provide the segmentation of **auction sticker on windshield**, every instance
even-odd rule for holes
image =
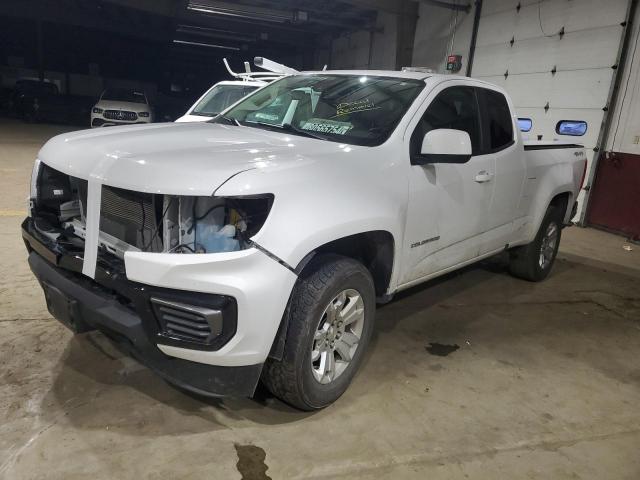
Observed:
[[[332,120],[315,118],[312,118],[306,122],[300,127],[304,130],[340,135],[344,135],[354,127],[350,122],[341,122]]]
[[[336,108],[336,117],[346,115],[353,113],[361,112],[366,111],[375,110],[379,108],[372,102],[368,98],[352,102],[346,102],[338,104]]]

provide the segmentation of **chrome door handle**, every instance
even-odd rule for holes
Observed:
[[[477,183],[485,183],[491,181],[494,175],[484,170],[477,173],[474,179]]]

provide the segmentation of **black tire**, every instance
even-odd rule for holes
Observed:
[[[510,259],[509,268],[510,272],[513,276],[534,282],[542,281],[549,275],[556,257],[561,238],[562,224],[562,212],[551,205],[546,212],[534,241],[526,245],[510,250]],[[542,266],[540,260],[540,254],[546,234],[550,226],[555,226],[557,232],[557,236],[550,260]]]
[[[359,262],[350,258],[332,254],[315,257],[301,274],[290,301],[289,323],[283,357],[281,361],[270,359],[266,362],[263,372],[262,380],[266,387],[277,397],[296,408],[309,411],[323,408],[337,400],[346,390],[361,363],[372,334],[375,312],[375,292],[373,280],[368,270]],[[311,352],[315,333],[319,326],[325,310],[329,304],[338,294],[347,289],[355,289],[360,295],[364,304],[364,322],[359,342],[351,360],[343,372],[328,384],[322,384],[313,376],[311,357]]]

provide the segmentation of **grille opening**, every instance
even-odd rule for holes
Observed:
[[[100,221],[100,231],[108,234],[115,238],[123,241],[141,250],[156,251],[162,251],[162,224],[159,220],[162,214],[162,195],[135,192],[108,186],[102,186]]]
[[[263,227],[273,202],[273,195],[266,194],[253,197],[211,197],[183,196],[133,191],[102,184],[101,191],[98,248],[100,252],[123,259],[127,251],[182,253],[215,253],[236,251],[248,248],[252,245],[251,238]],[[36,198],[32,200],[32,214],[39,231],[66,248],[82,253],[87,232],[86,223],[88,182],[65,174],[42,163],[37,186],[38,190]]]

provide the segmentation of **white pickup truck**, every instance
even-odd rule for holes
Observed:
[[[97,329],[169,381],[201,394],[251,396],[260,378],[277,397],[303,410],[325,408],[345,391],[360,365],[372,333],[376,303],[389,301],[394,293],[507,249],[513,275],[535,282],[548,276],[557,251],[563,226],[568,224],[585,174],[586,160],[582,146],[559,142],[523,142],[509,97],[499,88],[475,79],[405,71],[324,71],[289,75],[253,93],[209,122],[131,126],[63,134],[52,139],[41,149],[32,176],[30,215],[22,225],[30,266],[42,286],[50,313],[77,332]]]

